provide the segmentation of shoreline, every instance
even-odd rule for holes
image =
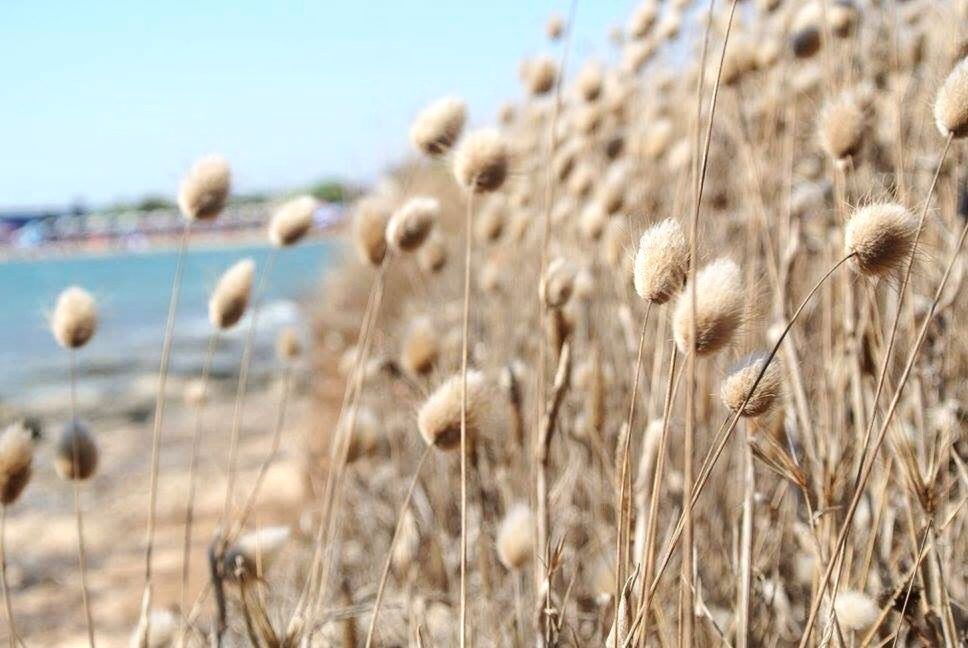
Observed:
[[[178,248],[178,236],[166,236],[144,244],[126,245],[52,245],[26,250],[0,250],[0,266],[52,261],[109,259],[124,256],[146,256],[176,252]],[[266,238],[264,228],[245,235],[226,237],[223,232],[212,236],[202,232],[197,233],[187,251],[191,253],[217,251],[251,247],[269,247],[270,243]],[[328,242],[337,238],[340,231],[338,227],[330,227],[306,237],[305,243],[310,245]]]

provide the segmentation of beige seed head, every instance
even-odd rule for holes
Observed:
[[[687,286],[677,300],[673,317],[673,328],[676,343],[681,353],[693,351],[699,356],[706,356],[714,353],[729,344],[742,322],[744,310],[742,274],[738,266],[731,259],[721,258],[714,261],[698,272],[696,279],[696,303],[695,316],[696,338],[692,344],[692,308],[691,291]]]
[[[592,102],[598,99],[602,92],[604,81],[604,73],[601,64],[596,61],[592,60],[585,63],[579,72],[575,82],[579,96],[587,102]]]
[[[603,256],[607,264],[614,270],[621,270],[624,264],[627,260],[627,249],[628,235],[626,226],[622,219],[614,218],[607,223],[602,236],[602,248]]]
[[[225,208],[231,186],[231,175],[229,165],[223,157],[216,155],[211,155],[199,159],[191,168],[181,184],[178,196],[178,205],[183,215],[190,220],[210,220],[216,218]]]
[[[555,258],[548,265],[539,287],[540,296],[542,301],[549,309],[560,309],[564,307],[570,298],[574,288],[575,268],[562,258]]]
[[[227,550],[224,557],[224,566],[226,575],[232,580],[238,579],[240,575],[246,579],[260,578],[279,557],[289,541],[291,533],[289,527],[279,526],[263,528],[240,536],[232,547]]]
[[[429,274],[435,274],[440,272],[446,265],[448,257],[448,253],[442,237],[438,236],[432,234],[421,248],[418,254],[418,262],[422,270]]]
[[[421,406],[418,413],[418,428],[425,442],[445,451],[460,448],[461,426],[461,401],[462,379],[460,373],[450,377],[437,388]],[[466,377],[467,402],[466,409],[466,435],[470,437],[484,433],[489,421],[488,399],[490,390],[483,374],[477,371],[469,370]]]
[[[497,538],[497,553],[502,564],[509,570],[513,571],[522,567],[530,560],[532,552],[533,523],[533,516],[528,506],[522,503],[517,503],[508,510],[499,528]]]
[[[302,353],[302,343],[298,331],[291,327],[284,327],[278,336],[276,343],[276,348],[277,356],[282,360],[286,362],[290,362],[298,359]]]
[[[968,137],[968,56],[956,64],[939,90],[935,101],[934,114],[937,126],[942,135],[946,137],[963,138]]]
[[[545,30],[548,38],[553,41],[560,39],[564,32],[565,26],[564,18],[557,14],[551,14],[548,19]]]
[[[438,157],[450,150],[459,138],[462,132],[466,121],[467,111],[465,101],[455,97],[445,97],[430,104],[418,114],[411,125],[410,134],[410,141],[414,148],[419,152],[432,157]]]
[[[419,317],[411,324],[401,352],[401,363],[405,371],[414,376],[426,376],[432,371],[436,364],[440,353],[439,336],[434,328],[430,319],[426,317]]]
[[[636,8],[631,15],[627,27],[630,36],[634,39],[641,39],[648,35],[649,32],[655,23],[658,17],[659,11],[658,3],[654,0],[643,0]]]
[[[392,214],[388,222],[386,232],[386,239],[389,246],[397,252],[411,252],[417,249],[425,242],[440,214],[440,202],[434,198],[421,196],[412,198],[406,202]]]
[[[862,145],[865,132],[865,116],[861,107],[852,94],[843,94],[823,107],[820,118],[820,139],[825,152],[835,160],[843,160],[857,155]]]
[[[392,211],[386,199],[376,196],[361,199],[355,207],[353,227],[354,242],[360,258],[364,263],[374,266],[378,266],[383,262],[387,249],[385,234],[390,216]]]
[[[734,413],[741,410],[741,415],[747,417],[758,417],[768,412],[774,405],[781,389],[781,373],[778,359],[774,358],[768,366],[760,381],[745,407],[741,406],[752,388],[766,360],[766,354],[758,354],[746,358],[732,369],[723,381],[721,388],[721,398],[728,409]]]
[[[495,200],[487,203],[483,206],[474,223],[475,235],[480,242],[487,244],[496,242],[500,239],[504,231],[507,216],[504,202]]]
[[[837,36],[841,38],[845,38],[851,35],[855,30],[859,17],[859,12],[857,7],[852,0],[837,0],[828,6],[827,14],[828,22],[832,32]]]
[[[498,131],[491,129],[484,129],[468,134],[456,151],[453,166],[455,178],[465,189],[478,193],[494,192],[503,185],[508,174],[510,159],[509,149],[503,137]]]
[[[274,246],[279,247],[291,246],[299,241],[308,233],[312,226],[315,212],[318,206],[317,200],[310,195],[303,195],[286,202],[275,211],[270,221],[268,232],[270,241]]]
[[[62,347],[72,349],[84,346],[93,336],[97,328],[98,320],[96,304],[92,296],[85,290],[77,286],[71,286],[63,291],[59,296],[50,323],[51,329],[55,339]]]
[[[585,206],[581,213],[579,225],[583,236],[590,240],[595,241],[600,239],[609,220],[608,215],[602,207],[597,201],[592,201]]]
[[[63,480],[85,480],[93,476],[98,465],[99,452],[96,444],[85,425],[79,421],[74,421],[65,425],[58,440],[55,450],[54,462],[55,470]]]
[[[237,324],[244,314],[249,302],[252,286],[255,265],[253,261],[247,258],[237,262],[224,272],[210,298],[209,303],[209,318],[212,325],[219,329],[225,330]]]
[[[690,260],[689,245],[684,232],[678,222],[671,218],[667,218],[651,227],[642,234],[634,260],[633,279],[636,292],[641,298],[656,304],[666,303],[679,291],[685,282]]]
[[[530,95],[538,96],[546,94],[554,88],[557,78],[557,65],[553,59],[548,56],[542,55],[523,63],[521,69],[521,79]]]
[[[15,423],[5,428],[0,437],[0,504],[6,506],[15,503],[29,482],[32,472],[32,463],[34,451],[34,442],[33,437],[29,429],[21,423]]]
[[[896,203],[874,203],[855,210],[846,224],[845,233],[845,249],[847,254],[852,254],[858,269],[865,275],[881,277],[898,271],[908,258],[912,250],[918,227],[917,219],[903,206]]]
[[[875,601],[863,592],[849,590],[838,593],[834,605],[838,620],[847,629],[857,631],[866,630],[879,618],[879,608]]]

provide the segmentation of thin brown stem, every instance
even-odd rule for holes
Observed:
[[[2,591],[5,611],[8,627],[8,636],[10,648],[15,648],[19,640],[15,624],[9,585],[8,583],[5,540],[6,536],[6,527],[7,505],[0,503],[0,586],[2,586]]]
[[[460,476],[461,480],[460,501],[460,635],[459,646],[464,648],[466,644],[466,603],[467,585],[466,581],[467,555],[467,424],[467,383],[470,294],[470,285],[473,239],[473,218],[474,192],[468,194],[464,233],[465,242],[464,259],[464,272],[461,357],[460,454]]]
[[[397,516],[397,522],[387,550],[387,556],[382,570],[365,643],[366,648],[370,648],[379,614],[392,562],[393,550],[403,526],[406,511],[409,507],[422,468],[434,446],[428,445],[422,454],[413,475]]]

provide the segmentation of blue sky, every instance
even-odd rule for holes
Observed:
[[[411,117],[426,101],[455,92],[468,100],[472,125],[490,122],[502,100],[521,98],[516,69],[522,56],[559,50],[544,39],[544,20],[553,11],[566,15],[568,0],[378,0],[297,2],[236,0],[154,1],[2,0],[0,12],[0,207],[63,205],[80,198],[90,205],[154,194],[171,194],[194,157],[219,151],[231,159],[239,191],[284,189],[329,176],[367,182],[407,153],[406,131]],[[629,0],[579,0],[573,61],[588,55],[608,58],[607,29],[623,20],[633,3]]]

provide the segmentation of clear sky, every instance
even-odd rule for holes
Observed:
[[[423,104],[443,94],[456,93],[468,100],[472,125],[489,123],[503,100],[521,98],[516,66],[523,55],[559,51],[544,38],[544,22],[551,11],[566,15],[569,0],[322,0],[301,2],[276,0],[91,0],[1,0],[0,19],[0,207],[63,206],[79,198],[91,206],[151,193],[172,195],[184,170],[201,154],[217,151],[229,157],[239,191],[284,189],[331,176],[366,182],[407,153],[406,133],[411,117]],[[587,56],[610,57],[607,28],[622,21],[634,3],[630,0],[578,0],[573,62]]]

